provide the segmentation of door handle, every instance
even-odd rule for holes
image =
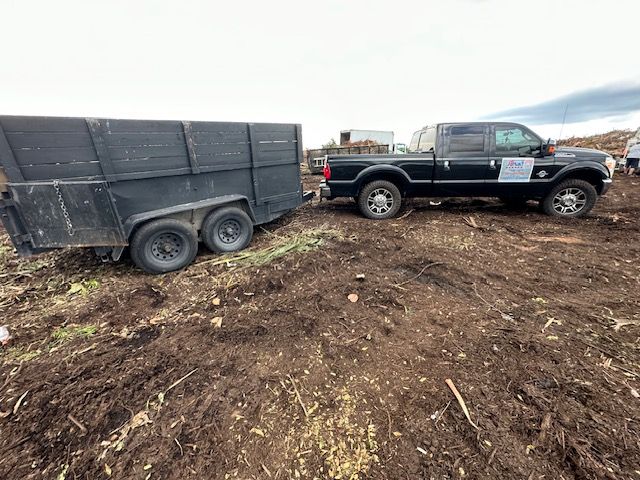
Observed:
[[[491,161],[490,159],[490,165],[489,165],[491,169],[496,169],[496,160],[492,159]]]
[[[443,166],[444,170],[450,170],[450,164],[449,160],[445,160]]]

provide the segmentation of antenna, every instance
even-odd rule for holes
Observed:
[[[565,123],[567,111],[568,109],[568,102],[565,107],[561,126],[560,131],[558,138],[558,140],[560,140],[562,135],[563,128]]]

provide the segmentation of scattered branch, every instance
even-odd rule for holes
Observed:
[[[444,263],[442,262],[434,262],[429,264],[422,268],[422,269],[418,274],[403,282],[396,284],[392,285],[395,287],[400,287],[418,278],[429,268],[437,265],[441,265]]]
[[[29,390],[26,390],[19,398],[13,408],[13,414],[15,415],[20,407],[24,399],[29,392]]]
[[[439,414],[435,420],[433,425],[437,425],[438,422],[443,415],[449,407],[451,403],[451,401],[449,401],[443,410]]]
[[[473,288],[476,295],[481,301],[489,307],[489,309],[493,310],[499,313],[504,317],[502,318],[509,317],[511,316],[507,314],[498,308],[493,304],[489,303],[485,298],[480,295],[477,289],[477,287],[475,283],[473,283]]]
[[[164,395],[168,394],[167,393],[189,377],[199,369],[197,367],[193,370],[185,375],[175,382],[164,391]]]
[[[305,415],[305,418],[309,416],[308,412],[302,400],[299,392],[296,385],[294,378],[289,374],[288,376],[291,382],[297,399],[300,404]]]
[[[477,425],[472,421],[467,407],[462,397],[455,386],[451,379],[446,379],[445,382],[451,390],[456,398],[462,409],[468,421],[474,428],[479,429]]]
[[[70,421],[81,430],[83,436],[84,435],[88,432],[88,431],[86,427],[72,415],[68,413],[67,418]]]
[[[463,216],[462,218],[467,225],[475,229],[481,229],[483,228],[479,226],[475,220],[473,216],[465,217]]]
[[[404,219],[408,217],[414,210],[415,209],[410,209],[410,210],[406,212],[406,213],[396,219],[399,220]]]

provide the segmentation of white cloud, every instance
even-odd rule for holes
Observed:
[[[306,146],[314,147],[346,128],[387,129],[396,131],[397,141],[408,141],[412,131],[427,123],[455,120],[472,120],[490,113],[536,103],[614,81],[640,79],[640,64],[637,60],[637,23],[640,11],[637,1],[481,1],[341,1],[307,2],[289,0],[224,2],[187,0],[181,2],[143,1],[3,1],[1,5],[3,58],[0,68],[0,112],[14,114],[295,122],[302,123]],[[638,125],[638,116],[612,124],[609,120],[586,125],[571,125],[572,130]]]

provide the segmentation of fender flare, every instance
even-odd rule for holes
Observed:
[[[554,184],[562,181],[576,172],[583,172],[596,173],[600,175],[600,179],[604,180],[609,178],[609,172],[607,168],[599,162],[593,161],[582,161],[580,162],[572,163],[562,168],[554,177]]]
[[[361,189],[362,185],[369,176],[373,176],[379,174],[389,174],[402,179],[403,185],[412,183],[411,179],[405,171],[399,167],[394,165],[372,165],[359,172],[354,181],[357,191]]]

